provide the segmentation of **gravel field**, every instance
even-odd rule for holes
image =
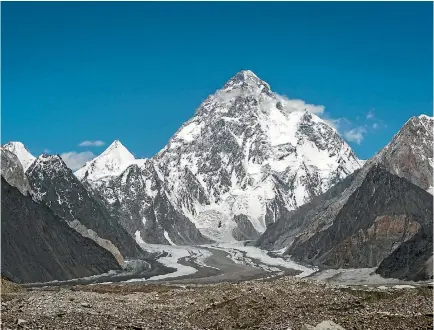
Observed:
[[[271,280],[254,280],[235,283],[226,283],[191,285],[167,284],[146,284],[142,283],[81,285],[34,288],[23,289],[2,281],[2,329],[190,329],[290,329],[294,330],[307,329],[306,324],[315,325],[325,320],[333,321],[346,329],[432,329],[432,314],[433,299],[432,288],[428,286],[409,288],[337,287],[328,283],[306,279],[297,279],[293,277],[284,277]]]

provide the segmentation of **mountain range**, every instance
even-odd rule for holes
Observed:
[[[283,250],[297,260],[323,267],[378,267],[379,274],[407,279],[423,279],[432,277],[429,266],[432,261],[432,239],[433,141],[433,118],[423,115],[411,118],[386,147],[367,162],[359,160],[350,147],[331,124],[309,110],[300,108],[300,104],[272,92],[270,86],[247,69],[238,73],[199,106],[192,118],[182,125],[161,151],[149,159],[138,159],[117,139],[101,154],[73,173],[58,155],[41,155],[35,159],[20,142],[11,142],[2,146],[2,177],[36,206],[49,208],[52,215],[111,255],[120,266],[128,259],[152,260],[153,256],[140,248],[136,242],[177,245],[192,245],[241,240],[268,250]],[[103,271],[95,268],[95,274]]]

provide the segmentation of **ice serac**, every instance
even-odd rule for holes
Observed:
[[[193,117],[182,126],[170,140],[166,147],[152,159],[173,204],[179,209],[205,234],[214,239],[226,240],[238,237],[248,237],[255,232],[261,233],[283,213],[309,201],[360,167],[360,163],[349,146],[334,129],[316,115],[298,107],[301,101],[290,101],[272,92],[269,85],[247,69],[238,73],[214,94],[208,97],[200,106]],[[241,232],[240,221],[245,218],[253,225],[244,236]]]
[[[2,149],[4,149],[16,155],[16,156],[20,162],[23,167],[24,171],[29,167],[36,158],[29,152],[21,142],[9,142],[2,146]]]
[[[432,158],[433,141],[425,137],[432,133],[432,120],[423,116],[411,118],[395,136],[391,142],[361,168],[310,202],[283,216],[266,230],[256,242],[257,246],[272,250],[286,249],[286,253],[298,260],[326,267],[375,267],[380,265],[381,274],[406,279],[426,279],[431,276],[428,265],[432,260],[432,196],[426,191],[431,182],[425,178],[433,174],[428,158]],[[420,119],[429,121],[421,124]]]
[[[125,259],[137,259],[146,258],[147,253],[140,248],[135,241],[109,212],[104,202],[100,200],[98,194],[93,192],[91,188],[86,189],[58,155],[40,155],[33,163],[26,172],[29,181],[31,186],[34,199],[45,204],[59,217],[65,221],[80,234],[93,240],[99,245],[112,253],[121,265]]]
[[[14,187],[10,185],[2,176],[1,181],[1,273],[16,282],[43,282],[57,280],[64,280],[100,274],[112,270],[121,270],[115,258],[107,251],[99,246],[91,240],[80,235],[59,218],[45,205],[37,203],[29,196],[24,196]]]

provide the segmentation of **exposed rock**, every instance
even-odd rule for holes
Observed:
[[[432,262],[431,254],[432,238],[432,196],[422,190],[427,190],[427,184],[422,184],[423,178],[432,176],[432,153],[424,152],[432,147],[432,140],[427,139],[432,133],[432,118],[423,115],[409,120],[391,142],[361,168],[334,186],[326,192],[296,210],[282,215],[281,220],[269,226],[264,234],[257,240],[256,245],[271,250],[286,248],[286,253],[291,255],[296,259],[328,267],[376,267],[394,251],[397,258],[389,259],[380,269],[382,275],[410,279],[425,279],[433,276],[429,266]],[[411,152],[412,162],[404,161]],[[388,173],[389,171],[399,174],[401,178]],[[414,185],[402,178],[413,180]],[[394,259],[397,263],[394,268],[392,264]],[[395,160],[399,167],[394,167]],[[397,249],[403,242],[402,249]],[[408,173],[416,173],[414,177]],[[390,271],[385,270],[386,264]]]
[[[302,327],[302,330],[345,330],[345,329],[332,321],[328,320],[327,320],[320,323],[315,326],[313,326],[306,324]]]
[[[18,319],[17,321],[17,325],[20,326],[22,326],[26,324],[27,323],[28,323],[26,320],[22,319]]]
[[[390,172],[406,179],[424,189],[432,193],[433,185],[433,144],[434,118],[425,115],[421,115],[417,117],[413,117],[407,121],[403,127],[393,138],[391,142],[374,157],[374,161],[383,164]]]
[[[148,254],[141,249],[134,240],[108,211],[104,204],[98,200],[98,196],[94,194],[92,190],[86,189],[74,175],[59,156],[40,155],[33,163],[26,172],[28,178],[34,194],[34,198],[46,204],[54,213],[65,221],[73,228],[82,235],[91,239],[99,245],[112,253],[121,265],[125,258],[145,258]]]
[[[9,278],[19,283],[24,282],[41,282],[57,280],[63,280],[100,274],[112,270],[117,270],[121,268],[112,255],[90,240],[81,236],[53,213],[47,206],[34,202],[31,197],[22,195],[16,188],[9,185],[2,176],[1,186],[1,272]]]
[[[22,194],[27,195],[30,190],[30,186],[24,172],[24,169],[17,156],[5,148],[2,147],[0,151],[1,153],[1,174],[8,183],[13,186],[17,188]]]
[[[407,251],[406,258],[413,258],[419,256],[418,264],[424,264],[432,256],[432,212],[433,206],[432,195],[404,179],[391,174],[382,168],[375,166],[368,172],[362,185],[351,195],[334,220],[332,225],[321,231],[316,232],[306,240],[301,236],[295,239],[294,243],[286,252],[297,259],[334,268],[347,267],[376,267],[400,245],[412,239],[427,248],[423,254],[418,253],[420,248],[415,251]],[[425,273],[421,279],[428,279],[429,275]],[[422,236],[425,243],[421,243]]]

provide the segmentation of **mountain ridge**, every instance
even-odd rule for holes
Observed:
[[[271,91],[270,86],[248,70],[243,70],[227,81],[221,89],[207,98],[198,108],[193,117],[182,125],[161,151],[149,159],[138,160],[130,158],[125,164],[131,166],[135,163],[150,176],[142,179],[149,185],[156,180],[168,203],[173,206],[177,214],[185,217],[206,236],[213,240],[233,240],[235,235],[242,238],[238,216],[244,215],[256,232],[263,232],[268,224],[274,221],[279,210],[295,208],[319,194],[361,166],[353,151],[334,129],[316,115],[304,110],[295,112],[293,104]],[[91,177],[85,178],[84,173],[97,164],[100,155],[76,172],[77,177],[86,181],[108,199],[113,200],[112,181],[123,174],[115,171],[105,179],[95,180]],[[143,210],[140,219],[131,220],[137,224],[143,220]],[[149,192],[148,198],[153,198],[153,193]],[[144,229],[137,225],[136,230]],[[129,171],[127,166],[124,171]]]

